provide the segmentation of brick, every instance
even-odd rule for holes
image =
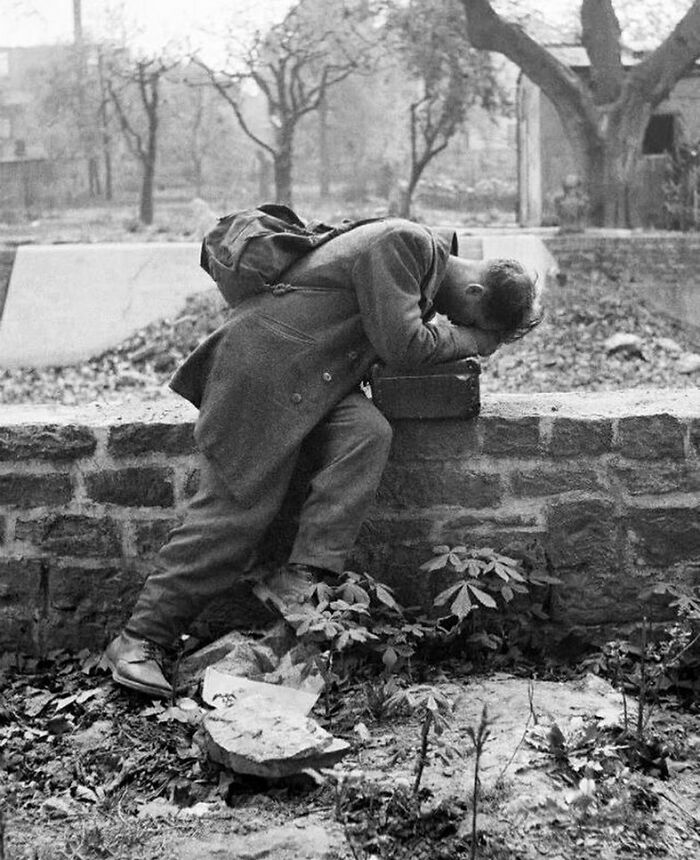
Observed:
[[[23,609],[30,613],[40,610],[43,600],[41,591],[42,587],[42,563],[38,560],[28,560],[21,558],[0,559],[0,609],[17,608]]]
[[[652,509],[638,509],[630,511],[626,521],[631,542],[639,558],[652,565],[663,566],[682,561],[700,560],[700,512],[699,508],[665,507]]]
[[[166,541],[170,532],[178,523],[176,520],[169,519],[165,520],[154,520],[135,523],[135,545],[137,556],[151,555],[158,552]]]
[[[592,499],[552,503],[547,507],[547,550],[555,568],[582,567],[589,569],[598,566],[616,567],[617,562],[617,529],[614,521],[615,513],[611,502]]]
[[[91,430],[85,427],[66,425],[25,425],[21,426],[0,427],[0,461],[20,461],[34,459],[60,461],[77,459],[92,454],[96,446],[96,440]]]
[[[460,466],[447,463],[434,464],[430,468],[390,463],[385,471],[377,498],[381,504],[397,507],[443,505],[460,505],[467,508],[479,508],[499,505],[503,495],[503,486],[501,476],[494,474],[481,474],[464,470]]]
[[[58,514],[35,520],[16,520],[15,535],[17,540],[30,542],[38,549],[45,552],[77,557],[94,556],[103,558],[119,556],[121,552],[121,543],[118,524],[107,518],[92,518],[87,516]]]
[[[108,450],[114,457],[137,456],[154,452],[160,452],[172,455],[189,454],[193,453],[195,449],[193,434],[193,424],[189,423],[168,424],[164,423],[130,423],[111,428],[108,440]]]
[[[72,497],[72,486],[70,476],[66,474],[19,474],[0,474],[0,504],[26,508],[44,505],[62,505],[68,503]]]
[[[94,472],[86,474],[85,483],[88,496],[95,501],[133,507],[171,507],[174,503],[172,472],[169,468],[144,466]]]
[[[651,416],[638,416],[619,419],[617,449],[627,458],[651,460],[666,459],[681,459],[684,455],[683,443],[684,429],[682,424],[676,417],[666,414]]]
[[[579,490],[595,491],[601,489],[601,485],[597,475],[592,469],[578,468],[553,470],[542,467],[530,470],[519,470],[514,472],[511,479],[514,495],[518,497],[538,497],[559,494]]]
[[[640,592],[654,584],[655,577],[642,571],[632,575],[622,570],[620,566],[614,565],[561,569],[555,571],[563,581],[555,590],[554,618],[565,621],[566,627],[622,624],[641,620],[645,610],[639,598]]]
[[[482,450],[484,454],[518,457],[523,456],[534,456],[538,454],[540,449],[539,432],[539,418],[532,417],[515,419],[497,418],[483,418],[478,421],[482,436]]]
[[[432,520],[426,517],[410,517],[384,518],[380,516],[374,516],[363,523],[358,540],[363,543],[371,543],[377,545],[393,546],[398,543],[411,544],[421,540],[425,541],[431,530]]]
[[[7,541],[7,520],[5,516],[0,515],[0,546],[4,546]]]
[[[608,420],[582,420],[567,418],[556,418],[553,425],[552,434],[547,451],[553,457],[567,457],[588,456],[603,453],[610,450],[612,442],[612,422]]]
[[[453,536],[448,539],[439,538],[438,543],[450,542],[455,540],[460,543],[469,542],[468,533],[476,528],[492,529],[495,531],[503,527],[527,527],[537,525],[538,519],[536,513],[516,513],[505,511],[497,512],[481,512],[477,514],[468,514],[462,513],[448,517],[441,521],[438,531],[444,536]]]
[[[651,462],[642,464],[634,463],[619,463],[614,468],[614,473],[626,490],[632,495],[647,494],[653,494],[657,495],[678,492],[700,492],[700,464],[696,462],[671,462]]]
[[[186,498],[190,498],[194,496],[198,490],[201,473],[199,469],[194,469],[189,471],[186,477],[184,485],[184,494]]]
[[[397,421],[392,423],[394,433],[390,458],[395,462],[460,459],[478,454],[479,444],[476,420],[437,420],[423,422],[413,421]]]
[[[75,650],[85,647],[103,646],[112,633],[120,629],[127,618],[139,592],[143,577],[133,570],[101,565],[97,568],[65,564],[51,566],[49,576],[48,622],[47,634],[53,647]]]

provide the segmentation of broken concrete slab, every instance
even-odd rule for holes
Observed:
[[[313,657],[318,650],[313,646],[300,644],[294,633],[283,623],[272,628],[264,638],[258,639],[251,635],[235,631],[196,651],[181,662],[176,686],[179,692],[190,690],[204,680],[207,670],[212,668],[222,675],[227,675],[233,678],[245,678],[270,684],[282,685],[317,695],[323,689],[323,682],[318,668],[313,665]]]
[[[246,701],[253,701],[268,712],[281,714],[290,713],[308,714],[317,701],[320,689],[314,693],[278,684],[267,683],[234,676],[219,668],[219,664],[206,668],[204,677],[201,696],[204,702],[215,708],[223,708]]]
[[[334,766],[350,751],[350,744],[335,738],[311,718],[297,712],[283,713],[268,711],[263,700],[251,697],[230,707],[215,710],[204,718],[203,725],[206,751],[213,760],[237,773],[273,778],[286,777],[310,768],[315,769]]]
[[[237,631],[232,631],[214,642],[192,653],[181,661],[178,672],[178,689],[194,685],[203,679],[205,670],[210,666],[217,665],[220,670],[241,677],[261,678],[265,674],[273,670],[279,662],[278,657],[271,647],[250,635]]]

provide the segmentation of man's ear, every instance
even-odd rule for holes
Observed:
[[[477,282],[473,282],[466,285],[466,293],[475,297],[479,297],[484,294],[485,289],[483,285]]]

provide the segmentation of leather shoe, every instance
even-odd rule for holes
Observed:
[[[282,567],[271,576],[257,583],[253,588],[253,592],[262,603],[275,610],[285,619],[298,613],[300,606],[309,600],[321,578],[321,570],[307,565],[290,563]]]
[[[170,697],[174,690],[162,672],[165,659],[165,649],[149,640],[136,637],[126,632],[122,633],[110,643],[104,654],[104,662],[111,671],[114,681],[126,687],[154,697]]]

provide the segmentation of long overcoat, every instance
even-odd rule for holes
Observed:
[[[343,397],[356,388],[376,360],[401,368],[461,359],[476,352],[469,330],[444,322],[429,321],[433,298],[444,276],[448,254],[457,247],[454,234],[447,235],[402,219],[387,219],[358,227],[308,254],[284,276],[285,283],[238,306],[229,321],[207,338],[186,360],[174,376],[170,386],[200,409],[194,435],[199,449],[214,464],[231,494],[243,505],[250,506],[273,484],[281,463],[298,451],[305,436]]]

